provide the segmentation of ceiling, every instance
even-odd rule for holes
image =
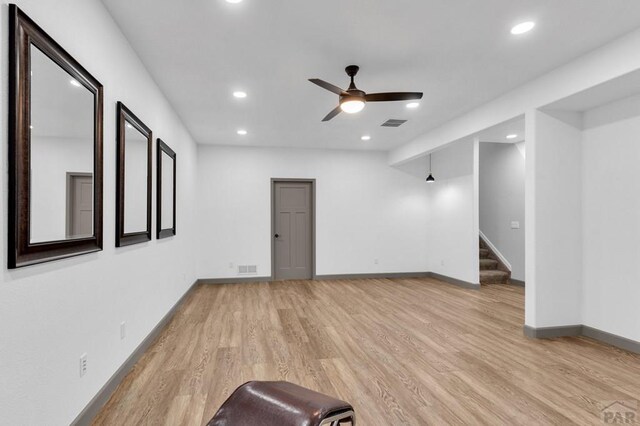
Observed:
[[[526,1],[500,0],[401,0],[245,1],[233,5],[222,0],[102,0],[198,143],[208,144],[390,150],[443,123],[640,26],[640,2],[636,0],[548,0]],[[362,67],[355,83],[367,92],[394,91],[422,91],[426,94],[419,109],[407,110],[402,103],[370,104],[358,115],[341,114],[328,124],[320,121],[337,103],[337,96],[308,82],[307,78],[320,78],[344,88],[349,84],[343,68],[352,63]],[[538,23],[532,32],[513,37],[510,27],[527,19]],[[379,125],[390,118],[410,120],[400,128],[383,128]],[[234,90],[245,90],[249,96],[242,101],[231,96]],[[240,127],[249,131],[245,137],[235,134]],[[372,136],[369,142],[359,140],[365,134]]]
[[[515,143],[522,142],[525,138],[525,120],[524,116],[520,116],[513,119],[495,125],[479,132],[477,135],[480,142],[509,143]],[[507,136],[512,136],[516,136],[512,138],[507,138]]]
[[[31,89],[30,118],[31,134],[37,137],[76,139],[92,142],[94,138],[94,94],[83,86],[71,84],[76,81],[73,77],[37,48],[31,47]]]

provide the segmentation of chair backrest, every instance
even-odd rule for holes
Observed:
[[[325,420],[329,419],[333,422],[353,416],[353,408],[349,403],[288,382],[265,382],[253,381],[244,384],[237,388],[223,404],[207,426],[255,425],[268,426],[318,426],[328,424]]]

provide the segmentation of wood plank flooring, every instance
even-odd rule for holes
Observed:
[[[197,286],[161,335],[126,378],[94,421],[95,425],[204,425],[237,386],[249,380],[286,380],[344,399],[354,405],[360,425],[498,424],[544,425],[601,424],[600,410],[608,400],[634,401],[640,399],[640,357],[586,338],[562,338],[550,340],[531,340],[523,337],[523,288],[503,285],[484,285],[480,291],[463,289],[431,279],[366,279],[347,281],[303,281]]]

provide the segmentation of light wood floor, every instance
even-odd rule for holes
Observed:
[[[288,380],[353,403],[360,425],[495,424],[516,425],[569,424],[600,424],[600,409],[607,400],[640,400],[640,357],[585,338],[564,338],[552,340],[528,340],[522,334],[524,297],[522,288],[502,285],[486,285],[479,291],[462,289],[430,279],[361,280],[347,281],[297,281],[248,284],[197,286],[160,337],[130,373],[95,420],[95,425],[204,425],[235,387],[249,380]]]

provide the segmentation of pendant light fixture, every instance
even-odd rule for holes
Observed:
[[[431,154],[429,154],[429,174],[426,180],[427,183],[431,183],[435,182],[435,179],[432,174],[431,158]]]

